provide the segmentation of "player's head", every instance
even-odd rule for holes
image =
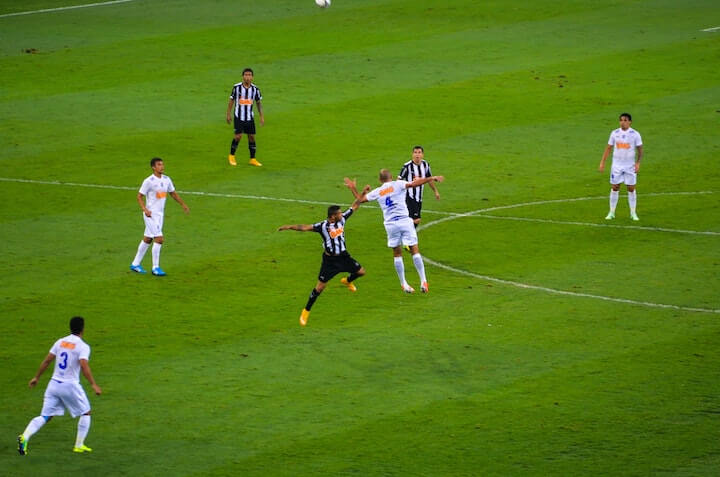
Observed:
[[[162,159],[158,157],[153,157],[150,162],[150,165],[154,172],[161,173],[164,171],[164,163]]]
[[[391,172],[387,169],[381,169],[379,175],[379,181],[382,183],[393,181],[392,180],[393,177]]]
[[[327,215],[328,219],[332,219],[333,221],[337,221],[342,214],[341,209],[341,207],[337,205],[333,205],[328,207],[327,211]]]
[[[619,119],[620,125],[622,129],[627,129],[630,125],[632,122],[632,118],[630,113],[625,113],[620,114]]]
[[[71,333],[75,335],[79,335],[83,333],[84,329],[84,317],[76,316],[71,319],[69,324]]]
[[[421,145],[417,145],[413,147],[412,156],[413,160],[418,162],[424,158],[424,149]]]
[[[247,82],[251,82],[254,76],[254,71],[250,68],[245,68],[242,73],[243,79],[243,81]]]

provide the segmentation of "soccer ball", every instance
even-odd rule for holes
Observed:
[[[315,0],[315,2],[318,6],[322,8],[326,8],[330,6],[331,4],[331,0]]]

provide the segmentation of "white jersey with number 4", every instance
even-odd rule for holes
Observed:
[[[382,210],[384,218],[384,222],[386,223],[409,217],[409,213],[407,208],[405,199],[406,195],[406,186],[409,182],[402,180],[394,180],[396,181],[386,182],[379,187],[369,192],[366,196],[368,200],[377,200]]]
[[[142,194],[146,197],[146,207],[153,213],[164,214],[164,210],[167,194],[174,192],[175,190],[172,180],[168,176],[163,175],[159,178],[153,174],[144,180],[139,191]]]
[[[51,354],[55,355],[55,365],[52,379],[60,382],[69,383],[79,383],[80,367],[80,359],[89,360],[90,348],[79,336],[72,334],[56,341],[50,350]]]
[[[636,156],[636,148],[642,145],[642,140],[640,134],[632,128],[625,130],[619,128],[611,132],[608,142],[608,145],[614,146],[613,155],[613,166],[620,168],[626,168],[634,165]]]

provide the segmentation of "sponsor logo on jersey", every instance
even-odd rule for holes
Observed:
[[[157,192],[156,194],[156,198],[158,199],[162,199],[166,198],[167,194],[166,192]]]
[[[340,228],[331,229],[329,230],[329,234],[332,239],[333,239],[343,234],[344,230],[343,227],[338,227]]]
[[[60,346],[60,347],[68,349],[75,349],[76,345],[75,343],[65,341],[61,341]]]
[[[394,192],[394,188],[391,186],[381,190],[379,193],[380,196],[384,196],[393,192]]]

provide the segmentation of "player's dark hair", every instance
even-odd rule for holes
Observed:
[[[341,207],[337,205],[335,205],[328,207],[327,212],[327,214],[328,218],[332,216],[336,213],[341,210]]]
[[[254,75],[254,73],[252,69],[250,68],[245,68],[242,73],[243,75],[247,72],[249,72]]]
[[[84,328],[84,318],[80,316],[76,316],[70,319],[70,329],[71,333],[77,335],[83,332]]]
[[[163,159],[159,157],[155,157],[151,159],[150,164],[151,168],[154,168],[156,163],[158,162],[162,162],[163,160]]]
[[[619,117],[619,119],[623,119],[621,118],[625,117],[630,121],[632,121],[632,117],[630,113],[622,113]]]
[[[413,148],[413,153],[416,149],[420,149],[423,153],[424,151],[424,150],[423,146],[419,145],[415,145]]]

